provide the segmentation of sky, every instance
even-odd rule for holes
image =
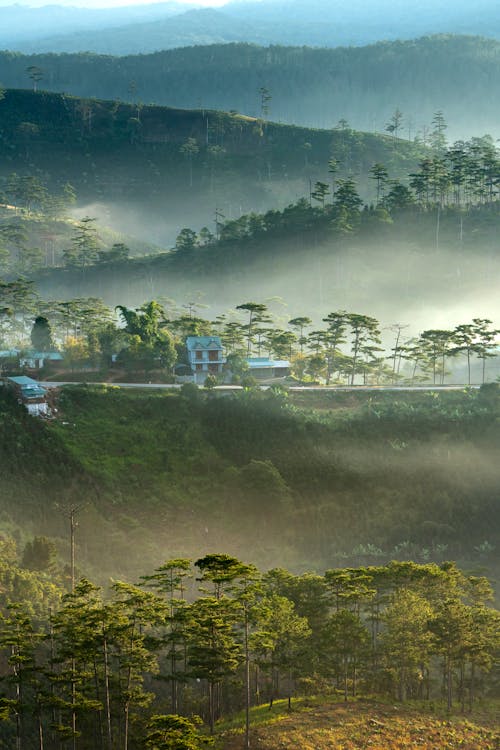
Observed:
[[[36,7],[47,5],[75,6],[96,9],[101,8],[118,7],[128,5],[148,5],[160,2],[167,2],[170,0],[0,0],[0,7],[7,6],[15,4]],[[226,4],[229,0],[175,0],[175,2],[184,5],[188,8],[191,6],[204,7],[220,7]]]

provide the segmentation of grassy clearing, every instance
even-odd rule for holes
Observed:
[[[333,702],[320,704],[316,699],[305,699],[295,702],[292,712],[288,713],[285,701],[276,702],[271,712],[266,705],[252,710],[251,746],[263,750],[401,750],[426,750],[498,750],[500,743],[499,705],[493,706],[468,718],[461,716],[446,717],[438,711],[434,713],[413,708],[368,701],[358,701],[346,704]],[[219,749],[224,750],[238,750],[243,747],[241,720],[239,729],[225,728],[219,738]]]

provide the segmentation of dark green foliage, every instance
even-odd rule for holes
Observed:
[[[355,563],[411,555],[422,561],[452,556],[471,564],[496,565],[496,549],[500,542],[493,523],[497,510],[498,385],[492,385],[478,391],[407,395],[330,393],[291,395],[246,391],[237,396],[205,397],[202,390],[185,387],[180,395],[77,387],[63,390],[57,401],[58,421],[47,426],[29,417],[19,405],[3,396],[0,426],[0,457],[5,468],[0,479],[6,513],[20,525],[26,517],[38,524],[33,534],[67,538],[66,517],[54,508],[54,500],[65,505],[71,487],[73,499],[91,497],[91,505],[82,511],[78,533],[88,563],[109,571],[115,556],[122,571],[137,571],[140,559],[156,560],[159,544],[182,556],[194,548],[198,539],[221,540],[271,565],[309,560],[316,566],[337,558]],[[310,411],[315,402],[322,406],[319,412]]]
[[[53,542],[45,537],[35,537],[32,542],[27,542],[24,549],[21,562],[21,566],[30,570],[49,571],[55,566],[55,561],[57,554],[56,546]]]
[[[10,90],[0,103],[1,123],[0,155],[7,160],[4,175],[14,172],[20,180],[35,179],[40,172],[47,176],[44,190],[59,196],[63,186],[70,180],[81,202],[102,200],[126,204],[144,222],[145,217],[164,215],[165,200],[180,226],[187,226],[196,210],[202,225],[212,223],[214,215],[214,190],[218,193],[222,212],[228,216],[237,201],[248,210],[261,211],[276,202],[270,197],[268,188],[279,190],[281,202],[293,200],[297,190],[289,182],[298,179],[304,192],[311,176],[320,178],[332,153],[348,155],[349,166],[343,159],[343,171],[353,168],[366,175],[373,161],[386,163],[395,178],[412,169],[427,150],[418,145],[403,142],[396,151],[386,137],[347,131],[317,130],[267,123],[264,132],[256,119],[204,109],[187,111],[144,105],[140,115],[140,131],[130,138],[130,118],[136,114],[136,107],[118,102],[76,99],[62,94]],[[301,147],[306,142],[310,143],[309,167],[305,171]],[[37,130],[36,134],[19,131],[19,126],[29,120]],[[89,255],[73,245],[79,263]],[[210,241],[210,233],[205,233],[204,242]]]
[[[35,349],[40,352],[49,351],[54,347],[51,328],[49,321],[43,316],[39,316],[35,319],[31,334],[31,341]]]
[[[233,109],[258,118],[264,117],[260,88],[272,94],[271,119],[330,128],[342,117],[357,129],[382,131],[398,107],[406,116],[399,136],[412,138],[425,123],[435,130],[434,120],[437,110],[442,110],[449,123],[458,123],[469,132],[492,132],[498,117],[498,104],[490,94],[491,81],[498,79],[500,46],[497,40],[470,36],[441,35],[407,41],[386,41],[364,47],[359,46],[324,48],[261,46],[246,44],[223,44],[203,45],[145,55],[115,57],[87,54],[47,54],[28,56],[4,52],[1,59],[3,84],[15,88],[30,86],[25,71],[26,65],[35,64],[44,70],[43,88],[68,92],[78,96],[149,102],[179,107],[205,107],[229,111]],[[336,22],[330,39],[335,39],[339,29]],[[484,25],[484,33],[490,36],[492,27]],[[298,45],[303,44],[304,36],[300,33]],[[276,39],[277,21],[271,38]],[[349,44],[354,39],[349,26]],[[106,51],[114,40],[114,36],[106,44]],[[129,87],[132,79],[136,85],[134,91]],[[478,20],[483,18],[482,11],[477,13]],[[393,8],[386,15],[392,18]]]
[[[203,736],[197,729],[196,725],[193,721],[178,715],[155,715],[150,718],[147,726],[146,747],[150,750],[200,750],[210,744],[208,738]]]

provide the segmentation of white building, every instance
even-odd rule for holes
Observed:
[[[226,359],[223,355],[223,347],[220,337],[216,336],[202,336],[198,337],[192,336],[186,339],[186,346],[188,354],[188,360],[193,374],[194,380],[197,384],[203,384],[207,376],[210,374],[217,376],[222,373]]]

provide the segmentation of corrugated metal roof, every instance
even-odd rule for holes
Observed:
[[[202,349],[216,348],[221,349],[223,348],[221,338],[217,336],[203,336],[199,337],[187,337],[186,342],[186,346],[189,351],[197,348]]]
[[[60,361],[58,360],[63,360],[63,356],[60,352],[54,351],[39,352],[37,351],[27,351],[23,353],[23,357],[27,358],[40,359],[55,360]]]
[[[23,398],[27,399],[34,398],[38,398],[45,397],[46,395],[45,389],[37,385],[35,386],[27,386],[21,388],[21,394]]]
[[[250,369],[267,368],[290,368],[290,362],[285,360],[272,360],[268,358],[250,358],[246,360]]]
[[[25,376],[13,376],[7,378],[8,381],[13,383],[22,387],[28,387],[26,386],[37,387],[39,382],[29,377]]]

